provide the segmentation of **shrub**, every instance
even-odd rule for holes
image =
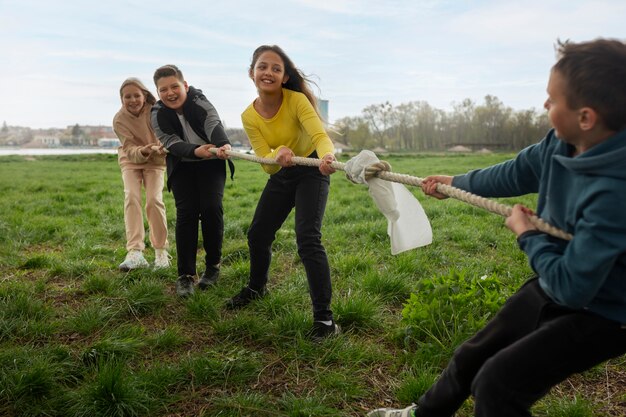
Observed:
[[[496,276],[466,276],[466,272],[453,270],[447,275],[422,280],[418,284],[418,291],[411,294],[402,311],[403,321],[406,325],[405,334],[405,342],[418,344],[422,347],[433,345],[440,349],[444,349],[443,353],[448,354],[459,344],[478,330],[494,315],[507,298],[505,287]]]

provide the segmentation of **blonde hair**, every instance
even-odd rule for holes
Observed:
[[[138,78],[132,77],[128,77],[122,84],[120,88],[120,98],[122,99],[123,94],[122,91],[126,86],[130,85],[134,85],[140,89],[144,93],[145,101],[151,105],[154,105],[156,102],[156,98],[145,86]]]

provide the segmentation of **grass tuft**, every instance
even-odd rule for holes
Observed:
[[[154,334],[148,339],[147,343],[153,350],[163,352],[175,352],[177,348],[183,345],[189,341],[189,337],[185,336],[182,331],[181,327],[175,325],[164,329]]]
[[[282,414],[289,417],[307,417],[311,416],[322,417],[335,417],[346,416],[341,411],[328,404],[333,402],[330,398],[321,397],[312,395],[305,397],[297,397],[290,393],[285,393],[280,400],[282,410]]]
[[[86,306],[82,308],[66,320],[65,328],[70,332],[75,332],[83,336],[87,336],[106,328],[109,323],[118,315],[118,310],[112,306],[104,305],[100,302],[96,301],[95,303]]]
[[[73,416],[80,417],[131,417],[148,415],[154,401],[150,399],[147,392],[135,383],[134,378],[125,372],[123,362],[100,362],[94,377],[73,394],[73,403],[70,409]]]
[[[193,356],[186,359],[182,366],[188,375],[191,383],[196,386],[209,386],[213,387],[217,386],[230,387],[240,385],[250,381],[257,376],[261,368],[257,355],[243,349],[231,349],[230,351],[222,352],[215,351],[204,354],[200,356]]]
[[[202,417],[220,416],[221,417],[243,417],[247,416],[264,417],[275,417],[280,414],[276,408],[276,406],[272,404],[272,400],[265,395],[254,392],[244,391],[246,392],[237,392],[231,395],[222,396],[215,399],[211,408],[204,409],[200,415]]]
[[[347,330],[352,330],[356,332],[365,332],[381,328],[382,326],[381,316],[379,309],[380,301],[371,297],[367,293],[355,292],[336,300],[333,307],[339,323]]]
[[[577,395],[572,398],[564,397],[557,397],[550,395],[533,408],[537,416],[562,417],[593,417],[599,415],[596,409],[590,401]]]
[[[131,314],[141,316],[158,312],[166,304],[168,299],[165,293],[165,287],[163,283],[150,279],[143,279],[128,286],[125,292],[125,297]]]
[[[84,363],[93,365],[103,361],[116,360],[127,360],[139,354],[146,342],[137,335],[127,334],[123,331],[108,335],[96,341],[83,352],[82,357]]]
[[[419,369],[414,369],[402,378],[402,382],[397,391],[397,397],[400,402],[404,404],[417,403],[418,399],[429,389],[436,380],[439,374],[437,369]]]
[[[101,276],[89,276],[85,278],[82,284],[82,288],[86,293],[91,294],[110,295],[113,293],[114,285],[109,277]]]

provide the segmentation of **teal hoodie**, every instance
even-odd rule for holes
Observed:
[[[523,150],[512,160],[454,177],[451,185],[485,197],[509,197],[538,192],[537,215],[549,223],[574,235],[570,242],[541,233],[525,233],[518,238],[521,249],[527,254],[531,266],[538,275],[541,287],[557,303],[573,309],[585,309],[617,322],[626,323],[626,129],[575,157],[571,157],[573,148],[557,138],[553,129],[542,141]]]

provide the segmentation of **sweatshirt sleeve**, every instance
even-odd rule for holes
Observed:
[[[545,157],[549,156],[547,149],[552,143],[545,139],[538,143],[530,146],[521,151],[515,158],[487,168],[474,170],[462,175],[458,175],[453,178],[452,185],[453,186],[483,197],[513,197],[538,192]]]
[[[127,126],[116,118],[114,121],[113,126],[114,131],[122,144],[122,148],[127,156],[130,162],[138,164],[142,164],[148,162],[148,157],[144,156],[141,152],[142,145],[137,145],[138,140],[135,140],[135,135]]]
[[[626,225],[621,216],[615,216],[615,207],[626,207],[626,194],[617,190],[605,190],[596,194],[582,212],[574,227],[572,240],[566,243],[546,234],[526,234],[519,237],[518,242],[522,250],[527,254],[531,267],[539,275],[542,287],[557,303],[576,309],[586,307],[594,298],[605,284],[606,280],[618,261],[626,252]]]

